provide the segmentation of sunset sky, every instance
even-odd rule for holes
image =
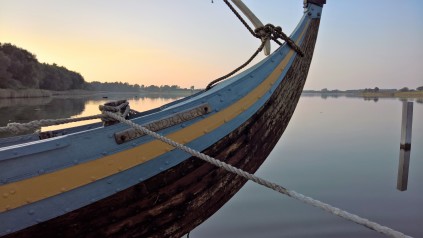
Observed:
[[[208,82],[227,73],[247,60],[260,44],[244,27],[221,0],[198,0],[124,0],[120,1],[104,0],[0,0],[0,42],[13,44],[34,53],[40,62],[55,63],[82,74],[86,81],[113,82],[117,81],[150,85],[178,85],[188,87],[204,88]],[[335,89],[380,88],[423,87],[423,0],[329,0],[324,10],[314,58],[305,88],[319,90],[323,88]],[[302,0],[245,0],[244,2],[263,22],[282,26],[284,32],[291,33],[302,16]]]

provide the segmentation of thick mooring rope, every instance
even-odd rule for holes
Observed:
[[[0,133],[10,133],[17,134],[31,131],[33,132],[43,127],[65,124],[75,122],[97,119],[101,119],[106,126],[112,124],[117,121],[103,114],[98,114],[96,115],[83,117],[73,118],[50,119],[46,119],[36,120],[26,123],[9,123],[4,127],[0,127]],[[101,112],[108,111],[113,112],[122,117],[125,118],[129,115],[139,113],[136,111],[130,108],[128,100],[120,100],[116,101],[109,102],[99,106]]]
[[[32,131],[32,132],[43,127],[57,125],[65,124],[69,123],[89,120],[102,118],[105,116],[101,114],[90,116],[85,117],[73,118],[51,119],[45,119],[37,120],[26,123],[9,123],[4,127],[0,127],[0,133],[10,133],[18,134],[24,132]]]
[[[152,131],[148,129],[123,118],[111,112],[105,111],[104,114],[127,125],[155,138],[174,147],[184,151],[190,154],[227,171],[233,173],[256,183],[264,186],[310,205],[320,208],[330,213],[361,225],[391,237],[411,237],[387,227],[350,213],[322,202],[285,188],[275,183],[266,180],[244,171],[224,162],[220,161],[200,152],[199,152]]]

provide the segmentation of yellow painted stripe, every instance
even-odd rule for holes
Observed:
[[[42,175],[24,180],[0,186],[0,212],[2,212],[41,200],[88,184],[97,180],[102,179],[133,167],[155,158],[173,149],[173,147],[157,140],[127,150],[92,161],[77,165],[54,172]],[[211,116],[192,125],[166,136],[179,143],[185,144],[217,128],[236,117],[245,110],[251,106],[266,93],[270,90],[271,86],[275,83],[282,72],[293,55],[294,51],[292,49],[285,58],[268,77],[268,78],[251,92],[237,102],[225,109]],[[307,24],[299,38],[302,38],[308,26],[309,22]]]

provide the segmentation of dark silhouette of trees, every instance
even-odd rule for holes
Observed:
[[[136,84],[132,85],[120,82],[106,82],[104,83],[96,81],[89,83],[85,82],[84,78],[77,72],[71,71],[64,67],[53,64],[39,63],[35,55],[21,48],[15,46],[9,43],[0,44],[0,88],[13,89],[42,89],[58,91],[62,91],[76,89],[82,89],[100,91],[129,92],[139,92],[166,93],[190,90],[181,88],[177,85],[163,85],[159,86],[153,85],[148,86]],[[191,91],[195,88],[191,86]]]
[[[83,77],[78,73],[73,72],[66,69],[65,67],[56,65],[57,64],[49,65],[44,63],[40,65],[42,75],[40,84],[40,88],[44,89],[53,90],[63,90],[76,89],[80,89],[84,88],[85,82]]]
[[[409,87],[404,87],[398,90],[398,91],[402,92],[406,92],[411,91],[407,88]]]
[[[80,74],[69,70],[62,66],[59,66],[55,64],[51,65],[43,63],[39,63],[35,55],[21,48],[15,46],[9,43],[1,44],[0,42],[0,88],[17,89],[29,88],[55,90],[59,91],[73,89],[82,89],[85,85],[85,80]]]
[[[88,83],[87,82],[86,89],[90,90],[101,91],[108,91],[127,92],[136,92],[140,91],[140,87],[138,84],[132,85],[129,84],[125,82],[126,83],[118,82],[104,82],[104,83],[96,81],[92,81],[94,82]]]
[[[4,65],[0,66],[0,68],[6,68],[6,74],[0,75],[3,87],[8,86],[15,88],[39,88],[39,77],[38,62],[35,56],[29,52],[23,49],[20,49],[10,44],[4,44],[0,45],[2,53],[0,63],[5,63]]]
[[[104,82],[93,81],[95,82],[86,83],[86,89],[90,90],[99,91],[104,91],[127,92],[135,92],[158,93],[166,93],[186,91],[192,91],[193,89],[180,88],[180,86],[176,85],[168,86],[170,85],[163,85],[159,86],[153,85],[148,86],[136,84],[132,85],[127,83],[117,82]]]

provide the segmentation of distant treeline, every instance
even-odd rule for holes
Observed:
[[[35,55],[21,48],[15,46],[9,43],[1,44],[0,42],[0,88],[9,89],[42,89],[62,91],[62,90],[79,89],[83,89],[85,85],[84,78],[79,73],[71,71],[62,66],[59,66],[55,64],[51,65],[43,63],[39,63]]]
[[[18,47],[9,43],[0,44],[0,89],[41,89],[57,91],[61,91],[79,89],[101,91],[128,92],[144,92],[163,93],[185,91],[194,89],[193,85],[190,89],[182,88],[176,85],[171,86],[167,85],[158,86],[154,85],[147,86],[135,84],[131,85],[127,83],[117,82],[99,82],[95,81],[90,83],[86,82],[81,74],[69,70],[64,67],[53,64],[52,65],[38,62],[36,56],[28,51]]]
[[[95,82],[87,83],[86,89],[90,90],[101,91],[109,91],[132,92],[142,92],[163,93],[176,92],[190,90],[194,90],[194,85],[193,87],[192,85],[190,89],[184,88],[180,88],[180,86],[176,85],[168,86],[170,85],[163,85],[159,86],[153,85],[148,86],[142,85],[137,84],[133,85],[127,83],[117,82],[103,82],[93,81]]]
[[[336,89],[334,90],[329,90],[326,88],[321,89],[320,91],[314,90],[304,90],[304,93],[346,93],[350,94],[369,93],[389,93],[402,92],[406,92],[423,91],[423,86],[421,86],[414,89],[409,89],[408,87],[404,87],[400,89],[381,89],[377,87],[373,88],[358,89],[348,90],[344,90],[346,91]]]

